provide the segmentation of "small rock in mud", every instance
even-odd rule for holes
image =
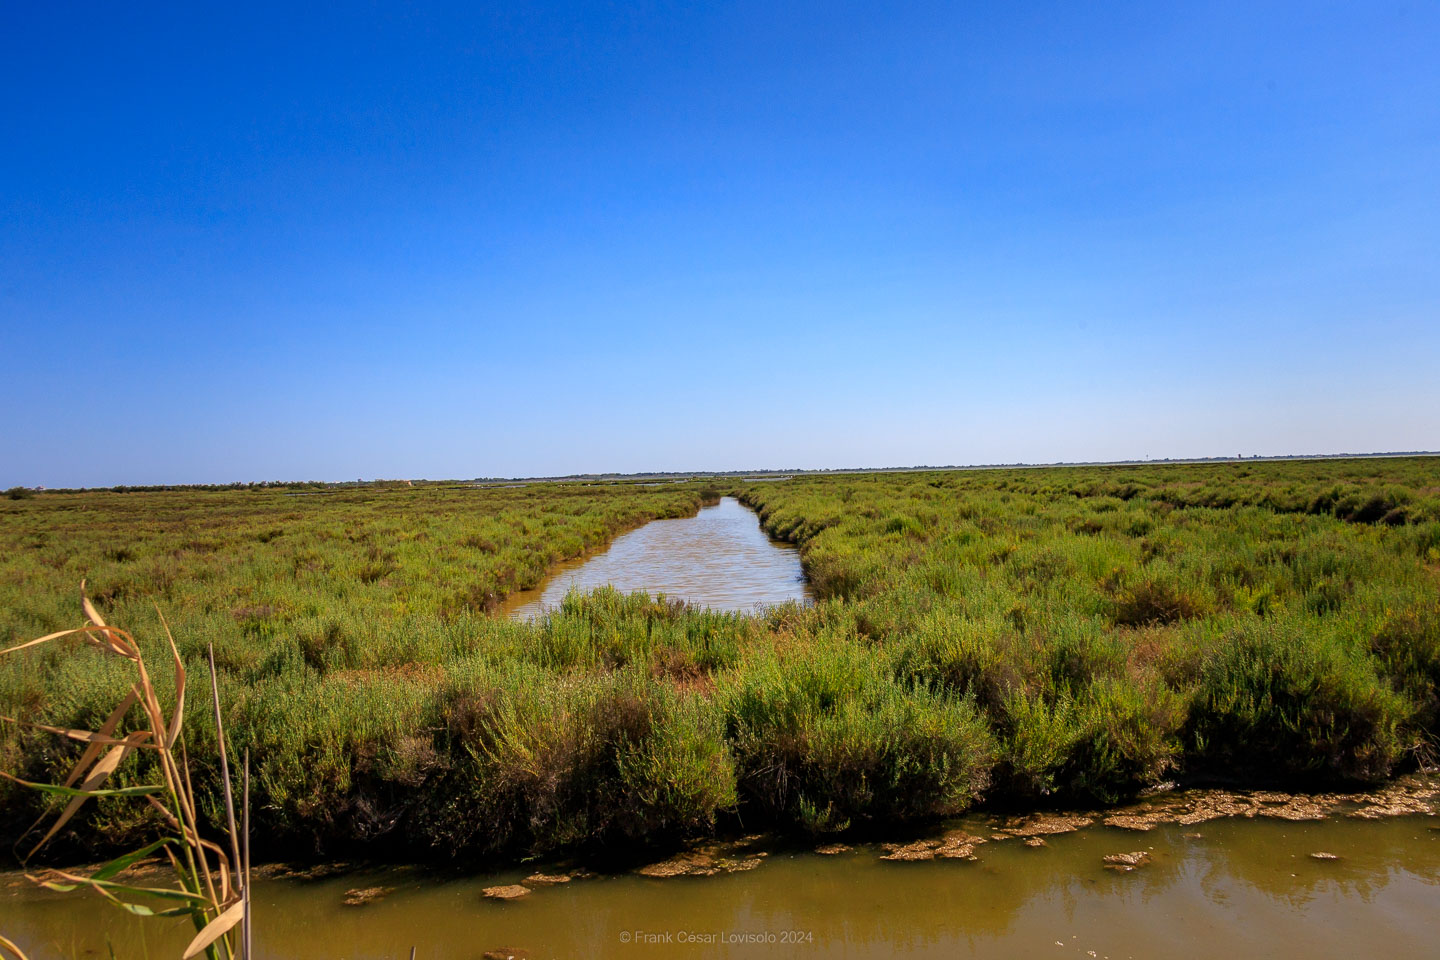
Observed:
[[[1024,838],[1024,845],[1028,847],[1043,847],[1047,846],[1047,842],[1043,837],[1037,836]]]
[[[485,888],[482,892],[485,898],[506,901],[518,899],[528,895],[532,891],[523,885],[513,884]]]
[[[1126,853],[1107,855],[1102,858],[1105,866],[1110,869],[1126,872],[1150,863],[1150,854],[1146,851],[1134,851]]]
[[[830,856],[850,852],[853,848],[849,845],[841,843],[830,843],[815,848],[814,852],[818,854]]]
[[[1320,851],[1322,852],[1315,852],[1310,854],[1310,857],[1317,860],[1326,861],[1331,861],[1340,860],[1339,856],[1332,853]]]
[[[535,873],[525,878],[523,883],[531,886],[542,885],[556,885],[570,882],[572,878],[570,874],[555,874]]]
[[[353,888],[346,891],[343,904],[353,906],[362,905],[380,900],[394,891],[395,887],[377,886],[366,888]]]
[[[517,948],[507,948],[504,947],[485,951],[482,955],[482,960],[527,960],[530,955],[527,951]]]
[[[1183,839],[1195,840],[1203,838],[1203,834],[1199,832],[1187,832],[1182,834]]]

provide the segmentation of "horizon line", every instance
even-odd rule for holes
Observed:
[[[1025,461],[967,464],[816,468],[765,468],[722,470],[613,472],[574,473],[561,475],[457,478],[384,477],[350,480],[273,480],[202,483],[148,483],[69,487],[56,487],[16,485],[10,488],[52,493],[121,491],[152,492],[175,490],[310,487],[353,487],[382,484],[438,484],[453,483],[482,486],[510,483],[523,483],[671,479],[677,482],[715,477],[762,477],[771,478],[812,475],[1052,468],[1241,463],[1422,457],[1440,457],[1440,449],[1357,453],[1259,454],[1252,455],[1110,460],[1030,462]]]

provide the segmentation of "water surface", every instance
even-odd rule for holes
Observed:
[[[1233,819],[1192,827],[1164,826],[1143,834],[1096,825],[1028,848],[1016,839],[977,846],[978,861],[884,862],[867,846],[834,857],[776,849],[753,871],[706,878],[655,879],[629,874],[575,880],[506,904],[483,899],[483,887],[519,881],[526,870],[456,880],[417,869],[388,868],[318,880],[270,879],[256,883],[257,957],[296,960],[405,957],[414,945],[418,960],[477,960],[493,949],[531,958],[597,958],[607,960],[720,957],[886,958],[892,956],[1006,958],[1294,958],[1298,960],[1435,957],[1440,907],[1440,837],[1433,818],[1412,817],[1366,822],[1339,818],[1310,823]],[[14,875],[0,876],[0,928],[36,960],[107,955],[107,941],[119,957],[176,957],[193,932],[182,923],[130,917],[113,907],[16,885]],[[1102,868],[1105,854],[1149,849],[1153,863],[1122,875]],[[394,886],[387,898],[361,906],[343,905],[348,888]],[[1313,860],[1318,851],[1336,854],[1339,860]]]
[[[809,596],[797,548],[770,539],[760,526],[758,516],[733,497],[723,497],[717,505],[702,508],[695,517],[656,520],[618,537],[601,553],[562,564],[536,589],[513,594],[501,608],[512,617],[528,618],[557,606],[570,589],[591,590],[608,584],[625,593],[643,590],[653,595],[662,593],[710,609],[748,611],[793,600],[803,602]]]

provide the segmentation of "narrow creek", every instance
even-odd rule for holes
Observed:
[[[1193,827],[1167,823],[1143,834],[1097,824],[1027,846],[1018,836],[977,846],[973,858],[902,862],[880,860],[881,848],[862,846],[828,855],[777,848],[745,862],[744,872],[662,879],[633,873],[577,878],[505,903],[483,897],[485,887],[520,882],[529,870],[462,878],[413,868],[370,869],[317,878],[270,876],[256,883],[256,956],[290,960],[405,957],[414,945],[418,960],[477,960],[481,958],[845,957],[1168,958],[1261,957],[1306,959],[1433,956],[1440,894],[1440,833],[1431,817],[1413,816],[1367,821],[1335,816],[1316,823],[1234,818]],[[135,918],[96,900],[38,891],[13,874],[0,875],[0,928],[36,960],[98,956],[177,956],[193,932],[183,922]],[[1150,863],[1127,873],[1104,868],[1103,856],[1144,850]],[[346,905],[356,890],[389,890],[363,905]],[[972,820],[967,828],[983,834],[993,827]]]
[[[599,554],[565,562],[536,589],[514,593],[501,608],[504,613],[523,620],[557,607],[570,589],[591,590],[608,584],[625,593],[643,590],[653,595],[662,593],[708,609],[749,611],[790,601],[805,601],[809,595],[797,548],[772,540],[762,529],[757,515],[733,497],[723,497],[718,504],[702,508],[694,517],[652,521],[619,537]]]

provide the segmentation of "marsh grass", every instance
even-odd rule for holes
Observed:
[[[510,859],[565,850],[624,851],[745,827],[820,833],[878,828],[950,814],[978,802],[1019,806],[1116,800],[1173,777],[1296,783],[1374,782],[1433,757],[1440,685],[1440,460],[1411,459],[816,476],[732,486],[538,485],[513,489],[392,488],[294,496],[275,490],[52,494],[0,504],[0,637],[20,638],[57,629],[69,584],[88,568],[115,618],[159,629],[152,600],[173,616],[181,662],[196,670],[213,644],[226,730],[253,750],[258,853]],[[750,615],[693,610],[672,599],[602,590],[569,596],[558,611],[531,623],[494,615],[505,594],[537,583],[548,568],[652,517],[687,515],[722,491],[756,507],[768,531],[798,544],[818,602]],[[94,730],[129,684],[121,664],[84,650],[66,658],[42,649],[0,660],[0,705],[11,716]],[[52,840],[55,856],[78,856],[138,838],[154,826],[142,813],[103,797],[87,812],[85,830]],[[33,781],[61,776],[76,757],[25,730],[0,734],[0,766]],[[0,831],[14,838],[37,810],[33,797],[0,784]],[[194,758],[216,756],[215,718],[193,702],[184,713]],[[211,761],[193,764],[197,794],[217,796],[221,773]],[[145,783],[145,757],[116,771],[120,784]],[[200,820],[222,826],[223,808],[200,801]]]

